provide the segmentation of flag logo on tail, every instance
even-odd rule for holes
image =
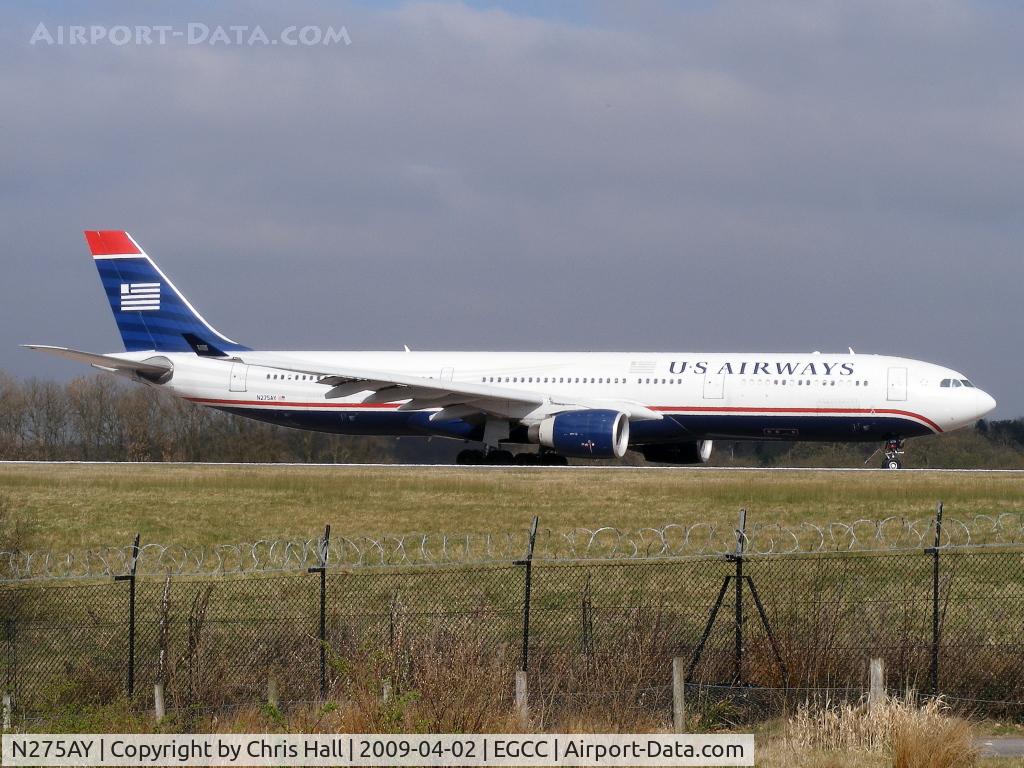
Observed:
[[[120,287],[120,311],[155,311],[160,309],[160,283],[122,283]]]

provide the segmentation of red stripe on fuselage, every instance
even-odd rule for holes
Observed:
[[[924,416],[910,411],[895,409],[837,408],[792,408],[770,407],[753,408],[717,406],[688,406],[684,407],[668,406],[650,406],[651,410],[665,412],[690,412],[743,413],[753,414],[762,413],[797,414],[841,414],[894,415],[907,417],[920,420],[937,432],[944,431],[935,422]]]
[[[940,434],[943,430],[935,422],[924,416],[910,411],[894,409],[839,408],[801,408],[767,407],[756,408],[719,406],[647,406],[652,410],[662,412],[685,413],[713,413],[762,414],[805,414],[892,415],[906,417],[921,421]],[[197,398],[184,398],[192,402],[210,405],[258,406],[281,407],[318,408],[353,409],[398,409],[398,405],[394,403],[340,403],[281,401],[261,401]]]
[[[338,403],[316,402],[280,401],[215,399],[186,397],[188,401],[200,404],[217,405],[260,406],[294,407],[313,408],[348,408],[371,409],[396,409],[399,405],[392,403]]]

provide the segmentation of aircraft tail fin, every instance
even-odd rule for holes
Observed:
[[[222,354],[249,349],[222,335],[206,321],[126,231],[86,231],[85,236],[96,265],[125,347],[126,351],[197,352],[200,348]]]

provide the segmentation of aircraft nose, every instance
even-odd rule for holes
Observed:
[[[978,414],[977,418],[980,418],[995,409],[997,404],[995,399],[985,391],[978,389],[975,396],[977,406]]]

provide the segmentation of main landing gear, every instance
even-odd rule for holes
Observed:
[[[891,438],[887,440],[884,449],[884,454],[885,458],[882,464],[883,469],[897,470],[902,468],[903,463],[900,457],[904,454],[903,445],[903,440],[899,438]]]
[[[550,451],[546,451],[539,453],[527,452],[515,454],[505,449],[491,449],[486,451],[477,449],[466,449],[459,452],[456,458],[457,465],[480,465],[503,466],[515,465],[524,466],[567,466],[568,462],[565,457]]]

